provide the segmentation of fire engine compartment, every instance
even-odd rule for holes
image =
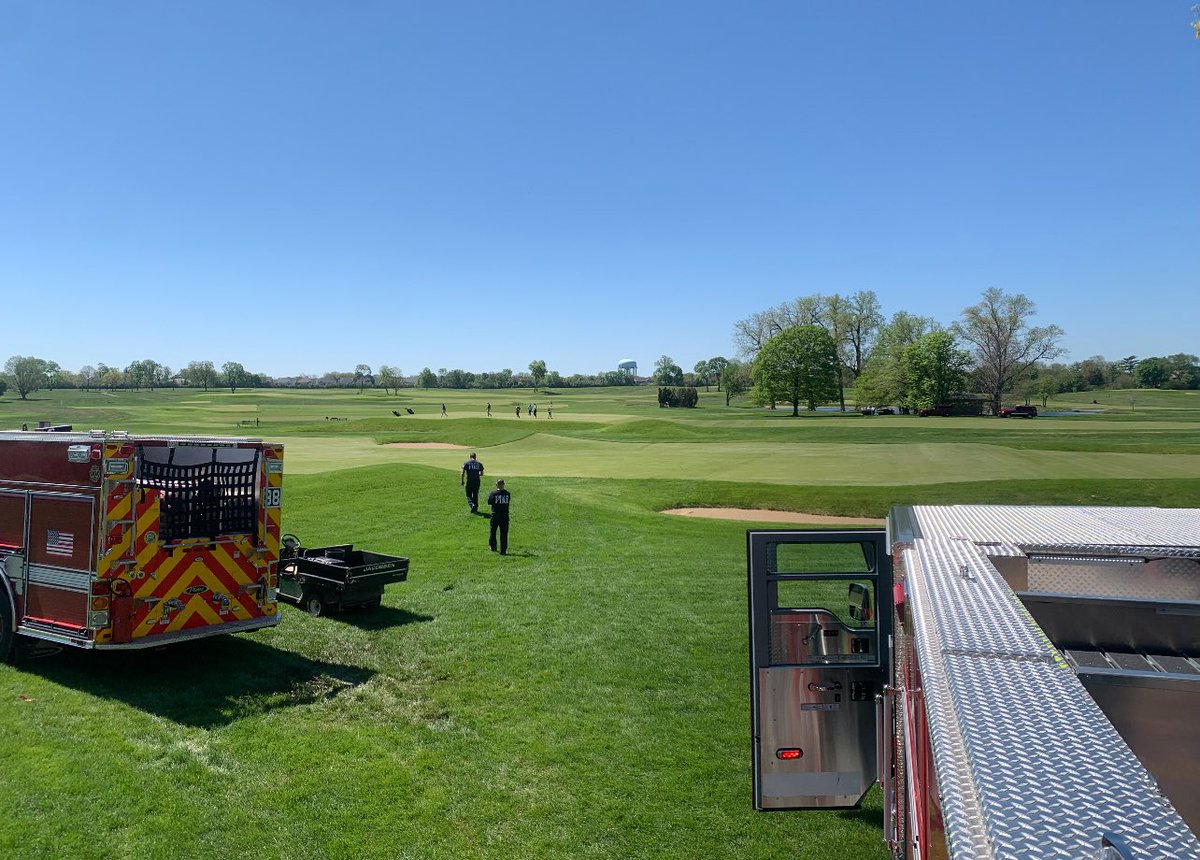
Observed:
[[[909,758],[929,760],[936,775],[936,792],[923,837],[942,830],[952,857],[1042,856],[1093,856],[1104,833],[1123,839],[1130,857],[1200,857],[1200,844],[1188,828],[1200,833],[1200,640],[1200,510],[948,506],[895,510],[888,526],[905,592],[906,623],[898,626],[896,651],[910,653],[911,672],[896,683],[920,688],[919,721],[925,720],[927,740],[902,751]]]

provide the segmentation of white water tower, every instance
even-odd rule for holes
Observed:
[[[636,378],[637,374],[637,364],[636,360],[630,359],[624,359],[618,362],[618,369],[626,375]]]

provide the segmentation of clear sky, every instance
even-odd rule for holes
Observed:
[[[341,0],[125,2],[0,0],[0,356],[37,355],[69,368],[150,358],[178,369],[191,360],[240,361],[249,370],[278,376],[390,364],[411,375],[424,367],[522,371],[535,358],[564,374],[598,372],[633,357],[647,373],[664,353],[685,368],[717,354],[731,356],[734,321],[803,294],[875,290],[887,315],[902,309],[950,323],[989,286],[1031,297],[1043,322],[1064,327],[1071,360],[1200,351],[1200,45],[1189,25],[1193,0],[1024,0],[1001,3],[931,2],[578,0],[456,2]]]

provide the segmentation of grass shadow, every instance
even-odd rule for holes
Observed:
[[[352,608],[322,616],[323,620],[350,625],[363,630],[372,631],[384,630],[414,623],[422,623],[434,620],[432,616],[410,612],[403,609],[385,606],[369,608],[363,607]]]
[[[332,699],[344,691],[366,683],[376,672],[364,668],[317,660],[238,636],[229,636],[141,651],[99,653],[68,648],[53,654],[23,659],[19,669],[60,685],[105,699],[115,700],[187,727],[210,728],[226,725],[245,717],[264,714],[279,709]]]
[[[847,821],[856,824],[864,825],[882,831],[884,826],[883,809],[864,807],[858,807],[838,811],[838,816]]]

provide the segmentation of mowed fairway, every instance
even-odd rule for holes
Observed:
[[[5,857],[484,858],[885,858],[877,792],[856,812],[755,814],[750,807],[744,523],[664,517],[664,507],[725,505],[878,516],[893,502],[1089,502],[1200,506],[1195,398],[1141,392],[1136,414],[1125,391],[1105,403],[1111,414],[1017,421],[785,414],[725,403],[714,390],[697,410],[658,410],[650,389],[555,392],[555,421],[510,418],[512,403],[548,402],[545,392],[504,392],[506,412],[488,421],[482,407],[502,408],[498,392],[267,392],[38,393],[33,401],[0,400],[0,427],[43,419],[141,432],[244,433],[287,443],[283,525],[309,545],[343,542],[412,558],[410,581],[390,588],[380,610],[314,619],[288,606],[277,629],[141,654],[62,652],[0,667],[0,797],[0,851]],[[486,519],[468,515],[457,476],[465,451],[386,447],[395,441],[455,443],[477,449],[490,477],[510,477],[514,498],[511,556],[488,553]]]

